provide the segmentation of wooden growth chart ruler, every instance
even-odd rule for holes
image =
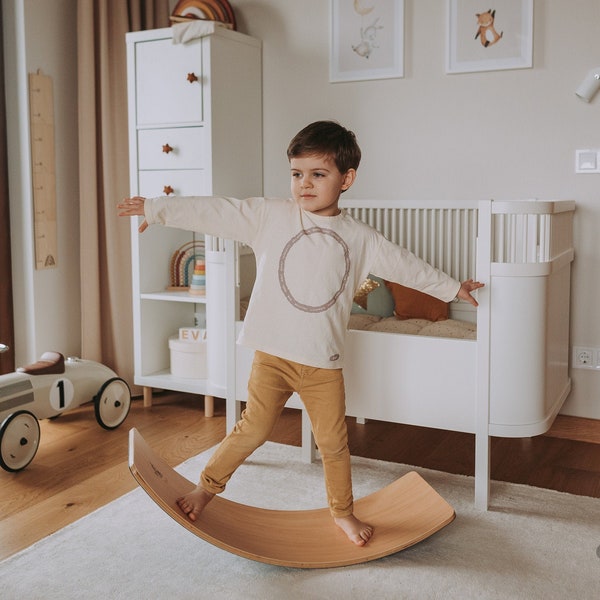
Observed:
[[[52,80],[38,69],[37,73],[29,73],[29,92],[30,114],[34,220],[35,253],[36,269],[54,268],[57,263],[57,228],[56,205],[55,153],[54,140],[54,113]]]

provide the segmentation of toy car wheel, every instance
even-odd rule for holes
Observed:
[[[33,459],[39,446],[40,436],[40,428],[37,418],[31,413],[27,411],[19,411],[7,417],[0,428],[0,466],[11,473],[24,469]]]
[[[107,381],[103,384],[95,398],[95,413],[98,423],[105,429],[114,429],[121,425],[127,416],[130,408],[131,400],[130,390],[128,385],[122,378],[114,378]]]

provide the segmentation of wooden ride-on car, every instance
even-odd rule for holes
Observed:
[[[97,362],[72,357],[65,359],[60,352],[46,352],[36,363],[20,368],[15,372],[0,376],[0,466],[10,472],[21,471],[32,461],[38,449],[40,438],[39,420],[56,417],[69,410],[91,401],[94,401],[96,421],[105,429],[115,429],[126,419],[130,408],[131,396],[128,384],[109,368]]]

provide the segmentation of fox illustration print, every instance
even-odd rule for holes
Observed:
[[[485,13],[476,13],[478,28],[475,39],[479,38],[482,45],[486,48],[498,42],[503,37],[503,32],[498,33],[494,27],[495,15],[495,10],[490,9]]]

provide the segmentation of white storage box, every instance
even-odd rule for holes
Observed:
[[[189,378],[206,379],[207,375],[206,358],[206,349],[207,345],[205,340],[199,341],[189,341],[178,339],[178,336],[171,336],[169,340],[171,371],[172,375],[180,377]]]

